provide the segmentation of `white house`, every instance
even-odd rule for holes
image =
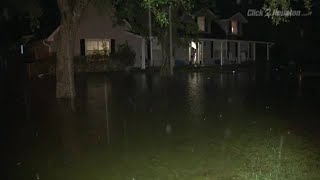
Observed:
[[[271,42],[266,42],[243,39],[244,32],[243,28],[249,22],[241,13],[237,13],[228,18],[218,20],[213,12],[208,9],[202,9],[188,17],[182,17],[185,19],[192,19],[198,24],[199,32],[197,41],[191,41],[188,48],[182,48],[177,46],[175,49],[175,60],[187,64],[193,63],[205,65],[219,65],[221,66],[227,64],[239,64],[250,61],[255,61],[257,58],[256,54],[257,50],[257,45],[265,49],[264,57],[259,57],[269,60],[270,58],[270,47],[274,44]],[[160,49],[157,47],[153,49],[153,54],[159,54]],[[159,57],[155,56],[155,62],[160,61]],[[159,62],[154,64],[159,65]]]

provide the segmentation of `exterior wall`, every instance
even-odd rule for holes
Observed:
[[[240,53],[241,61],[242,62],[248,61],[249,59],[249,42],[242,42],[241,45]]]
[[[50,54],[49,49],[49,47],[45,46],[42,41],[43,40],[38,40],[40,41],[37,41],[33,43],[32,44],[32,50],[33,58],[36,60],[40,60],[49,58]]]
[[[214,51],[212,50],[211,49],[211,42],[209,41],[204,41],[203,44],[203,63],[207,65],[215,64],[214,63],[214,59],[215,58],[211,57],[211,51]]]
[[[82,19],[80,25],[75,47],[75,54],[76,56],[80,55],[80,39],[114,39],[115,41],[116,52],[119,46],[127,41],[129,46],[135,51],[136,55],[136,60],[134,66],[137,67],[141,67],[142,52],[142,48],[141,46],[142,42],[142,38],[138,36],[129,33],[125,30],[129,30],[124,26],[117,26],[113,25],[112,14],[100,14],[96,8],[89,6]]]
[[[157,39],[153,39],[153,44],[152,48],[153,56],[153,66],[157,67],[161,66],[162,53],[160,44],[159,44]]]
[[[221,29],[223,29],[226,34],[229,34],[230,26],[230,21],[228,20],[221,20],[223,21],[219,21],[218,24],[220,25]]]
[[[189,47],[176,47],[175,50],[174,58],[180,62],[182,62],[186,64],[189,64]]]

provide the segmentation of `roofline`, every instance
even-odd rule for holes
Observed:
[[[216,15],[208,8],[201,8],[201,9],[193,13],[192,16],[196,16],[194,15],[203,10],[209,11],[208,12],[212,15],[210,16],[216,17]]]
[[[245,40],[237,40],[223,39],[207,38],[198,38],[198,40],[214,41],[218,41],[233,42],[245,42],[254,43],[267,44],[273,45],[276,43],[272,42],[261,41]]]
[[[228,21],[232,19],[232,17],[233,17],[238,14],[240,14],[245,20],[247,24],[248,22],[248,21],[246,17],[240,12],[238,12],[236,13],[230,17],[228,18],[220,19],[217,21]]]
[[[56,31],[53,31],[53,34],[52,32],[46,40],[49,41],[54,41],[54,37],[60,30],[60,25],[54,30]]]
[[[244,17],[241,12],[237,12],[237,13],[230,17],[229,19],[231,19],[235,16],[239,14],[239,15],[243,17],[245,21],[245,23],[249,23],[248,22],[247,18]]]
[[[130,32],[125,30],[124,32],[130,35],[134,36],[138,38],[144,39],[144,37],[140,35],[136,34],[132,32]]]
[[[49,37],[44,40],[51,42],[54,41],[54,37],[60,30],[60,26],[62,25],[60,25],[48,36]],[[127,20],[123,19],[123,20],[126,26],[127,25],[131,30],[131,25]],[[137,34],[129,33],[135,35]],[[126,32],[128,32],[127,30]]]

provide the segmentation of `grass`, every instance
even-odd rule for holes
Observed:
[[[172,135],[168,137],[163,136],[155,141],[151,141],[146,137],[128,144],[129,148],[122,148],[126,145],[120,143],[119,146],[105,148],[90,149],[79,157],[66,168],[58,168],[55,173],[51,170],[50,174],[59,175],[54,178],[65,179],[137,179],[195,179],[208,179],[229,180],[233,179],[240,180],[291,180],[318,179],[320,175],[317,170],[316,161],[319,157],[307,144],[304,139],[293,134],[287,135],[283,135],[283,146],[281,150],[281,157],[279,157],[279,153],[280,134],[267,130],[263,132],[246,131],[246,133],[233,135],[228,139],[218,137],[214,138],[198,134],[180,136],[176,135]]]

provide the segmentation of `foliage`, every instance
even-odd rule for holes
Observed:
[[[135,53],[128,44],[128,42],[125,42],[125,43],[118,46],[118,50],[115,53],[111,54],[111,58],[112,58],[114,62],[118,62],[123,65],[126,66],[131,66],[133,65],[135,61],[135,57],[136,55]]]
[[[265,2],[263,8],[268,14],[266,15],[270,18],[271,18],[273,24],[278,25],[281,23],[286,22],[287,22],[290,20],[290,16],[286,15],[282,15],[280,16],[272,12],[279,11],[291,11],[294,3],[289,0],[265,0]],[[303,3],[306,14],[311,14],[312,2],[311,0],[303,0],[304,4]]]

